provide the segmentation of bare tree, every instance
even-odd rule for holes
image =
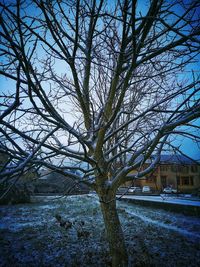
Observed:
[[[44,166],[87,184],[97,192],[108,238],[113,266],[127,266],[128,259],[122,230],[116,208],[116,192],[119,186],[128,181],[142,177],[152,171],[158,163],[161,152],[169,148],[183,153],[172,139],[179,134],[199,142],[198,127],[195,121],[200,117],[199,74],[191,70],[198,58],[200,49],[199,1],[168,0],[157,0],[147,1],[146,5],[136,0],[111,1],[95,0],[55,0],[5,1],[0,2],[1,9],[0,18],[0,52],[2,57],[0,73],[12,82],[1,94],[2,110],[0,116],[1,122],[0,151],[10,156],[0,173],[1,182],[8,180],[14,183],[23,173],[33,166],[38,167]],[[151,163],[147,167],[145,163],[148,159]]]

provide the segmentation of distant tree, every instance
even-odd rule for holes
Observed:
[[[142,177],[152,171],[159,161],[161,152],[169,148],[176,151],[180,150],[172,140],[177,134],[199,142],[198,124],[194,121],[200,117],[199,75],[191,69],[199,58],[200,44],[199,10],[200,2],[193,0],[153,0],[149,1],[125,0],[114,1],[94,0],[55,0],[5,1],[1,0],[0,5],[0,50],[1,58],[0,73],[11,81],[1,94],[1,107],[0,150],[10,157],[0,174],[2,181],[8,180],[14,182],[24,171],[33,166],[37,168],[44,166],[89,185],[98,194],[112,257],[112,266],[127,266],[128,258],[122,230],[116,208],[116,192],[119,186],[128,181]],[[144,164],[147,160],[151,162],[148,167]],[[132,170],[136,170],[133,175]]]

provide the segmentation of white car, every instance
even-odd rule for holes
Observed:
[[[119,187],[117,191],[118,194],[123,194],[127,193],[127,187]]]
[[[128,191],[130,193],[136,193],[137,192],[138,193],[142,191],[140,187],[130,187]]]
[[[144,193],[150,193],[151,191],[151,190],[150,186],[143,186],[142,191]]]
[[[167,187],[163,189],[164,194],[165,193],[169,193],[169,194],[173,193],[177,193],[177,190],[170,187]]]

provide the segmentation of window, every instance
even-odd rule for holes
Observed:
[[[171,171],[173,172],[177,172],[178,168],[178,166],[174,165],[171,166]]]
[[[163,187],[166,187],[166,176],[161,176],[161,183]]]
[[[191,168],[191,172],[194,173],[198,172],[198,166],[196,165],[192,165]]]
[[[166,165],[161,165],[160,168],[161,171],[168,171],[168,166]]]
[[[194,184],[194,177],[192,176],[183,176],[181,177],[177,176],[177,185],[186,185],[193,186]]]
[[[171,166],[171,171],[173,172],[188,173],[189,171],[189,166],[174,165]]]
[[[181,171],[183,173],[188,173],[189,171],[189,166],[182,166]]]
[[[185,177],[181,177],[182,183],[182,185],[189,185],[190,184],[189,181],[189,177],[187,176]]]
[[[193,176],[190,176],[190,185],[194,185],[194,181]]]

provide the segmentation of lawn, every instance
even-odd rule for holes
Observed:
[[[0,266],[11,267],[16,266],[46,266],[78,266],[82,267],[87,266],[103,267],[110,266],[110,260],[104,227],[96,195],[70,196],[51,200],[44,202],[30,204],[7,206],[0,206],[0,241],[1,245]],[[118,209],[125,236],[129,257],[130,267],[135,266],[170,266],[193,266],[195,267],[200,266],[200,222],[199,218],[168,212],[161,210],[138,206],[133,204],[120,201],[118,204]],[[72,227],[67,229],[61,226],[55,216],[61,215],[62,221],[67,221],[73,223]],[[80,230],[88,234],[81,236],[77,234],[77,230]]]

